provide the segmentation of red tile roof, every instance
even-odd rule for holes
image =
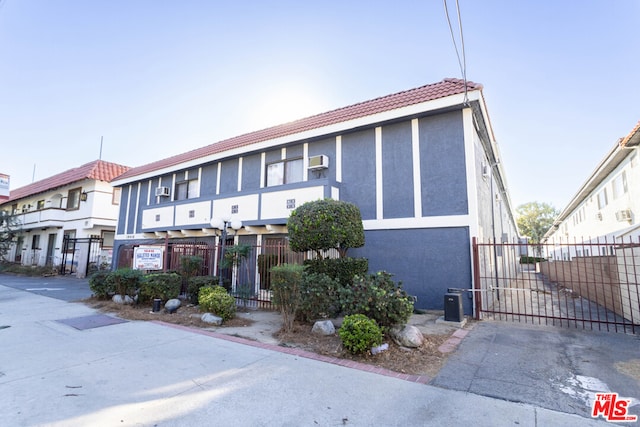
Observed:
[[[97,160],[92,162],[33,183],[10,191],[10,198],[6,201],[12,201],[47,191],[76,182],[88,179],[109,182],[126,172],[130,167],[104,161]]]
[[[197,149],[131,169],[118,178],[125,179],[169,167],[228,150],[246,146],[257,143],[355,119],[453,95],[465,93],[464,81],[460,79],[447,78],[440,82],[377,98],[284,124],[234,137]],[[482,85],[467,81],[467,91],[478,90],[482,89]]]
[[[640,144],[640,120],[631,132],[624,138],[620,142],[620,147],[630,147],[635,146]]]

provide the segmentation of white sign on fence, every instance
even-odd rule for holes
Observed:
[[[134,259],[133,268],[141,270],[163,270],[163,256],[164,248],[157,246],[141,246],[134,249]]]

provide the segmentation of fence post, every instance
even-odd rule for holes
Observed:
[[[477,237],[472,237],[473,257],[473,289],[477,290],[481,290],[480,270],[479,255],[479,251],[478,246]],[[480,320],[481,316],[482,306],[482,292],[473,292],[472,296],[474,303],[474,314],[476,320]]]

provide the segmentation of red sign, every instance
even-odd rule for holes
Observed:
[[[593,404],[591,417],[595,418],[602,416],[609,422],[620,422],[637,421],[637,415],[628,415],[628,408],[631,402],[631,399],[618,397],[618,393],[596,393],[596,398]]]

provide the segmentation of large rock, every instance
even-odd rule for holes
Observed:
[[[335,332],[335,328],[331,320],[323,320],[321,321],[316,321],[312,328],[312,333],[322,335],[333,335]]]
[[[224,322],[222,318],[211,313],[205,313],[201,316],[201,320],[206,323],[209,323],[215,325],[220,325]]]
[[[391,337],[395,343],[401,346],[407,347],[414,348],[420,347],[424,341],[424,337],[421,331],[416,327],[411,325],[407,325],[403,327],[394,327],[390,329],[389,333]]]
[[[123,296],[119,294],[115,294],[112,298],[112,301],[117,304],[132,304],[135,302],[134,301],[131,297],[127,295]]]
[[[178,299],[169,299],[165,304],[165,310],[172,314],[172,313],[176,312],[181,305],[181,301]]]

